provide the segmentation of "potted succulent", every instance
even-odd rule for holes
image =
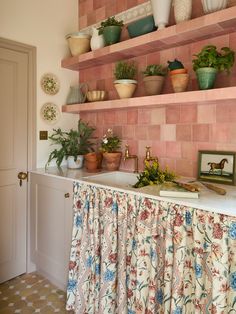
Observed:
[[[53,129],[54,133],[48,138],[52,141],[52,144],[56,144],[60,145],[60,148],[55,148],[50,154],[46,166],[47,167],[53,159],[56,159],[56,163],[59,169],[64,158],[67,160],[67,167],[74,169],[78,168],[82,168],[84,155],[85,154],[93,150],[93,144],[91,140],[91,136],[95,128],[88,125],[89,124],[80,120],[78,122],[78,127],[76,131],[72,129],[68,132],[61,130],[61,128]]]
[[[171,81],[174,92],[181,92],[186,91],[188,85],[189,79],[189,75],[187,70],[184,66],[182,62],[176,59],[173,61],[168,61],[168,68],[170,73]]]
[[[213,88],[215,83],[216,75],[219,71],[226,71],[228,74],[234,63],[235,57],[235,52],[228,47],[223,47],[218,51],[216,46],[212,45],[208,45],[203,47],[199,53],[194,55],[196,58],[192,61],[193,69],[196,73],[197,78],[200,90],[210,89]]]
[[[137,72],[137,67],[135,63],[131,61],[131,62],[120,61],[115,64],[115,66],[114,75],[116,79],[114,82],[115,87],[120,98],[128,98],[132,97],[137,85],[137,80],[134,79],[135,76]]]
[[[108,18],[105,21],[101,22],[101,26],[99,28],[98,26],[99,35],[103,34],[103,35],[105,42],[106,45],[111,45],[120,41],[121,32],[122,28],[124,25],[123,20],[118,20],[113,16]]]
[[[103,137],[101,143],[101,147],[100,149],[103,155],[103,158],[105,162],[105,165],[106,169],[111,171],[118,170],[120,165],[121,160],[122,152],[118,151],[121,145],[121,141],[119,137],[117,135],[113,134],[113,130],[109,128],[106,133]]]
[[[166,74],[166,68],[165,68],[161,65],[155,64],[151,64],[146,67],[145,71],[143,71],[144,77],[143,79],[144,83],[144,88],[147,95],[157,95],[161,93],[163,87],[164,79],[164,78]]]

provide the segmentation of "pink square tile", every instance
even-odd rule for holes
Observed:
[[[138,110],[130,110],[128,111],[127,112],[127,123],[130,124],[137,124],[138,120]]]
[[[135,139],[142,140],[146,140],[147,138],[147,126],[137,125],[135,127]]]
[[[171,124],[176,124],[180,122],[180,105],[175,105],[177,106],[167,106],[166,109],[166,123]]]
[[[235,103],[233,103],[227,104],[227,103],[223,105],[221,103],[216,105],[216,122],[218,123],[222,123],[235,122],[236,120],[236,108]]]
[[[122,128],[122,138],[125,139],[134,139],[135,137],[135,125],[123,125]]]
[[[159,141],[160,139],[160,125],[151,125],[147,127],[148,129],[148,139],[152,140],[156,140]]]
[[[175,141],[176,139],[176,125],[166,124],[168,125],[161,125],[160,133],[160,137],[162,141]]]
[[[210,140],[212,143],[216,143],[229,142],[230,140],[230,125],[226,123],[217,123],[211,125]]]
[[[141,124],[150,124],[151,116],[151,110],[149,109],[138,109],[138,123]]]
[[[216,110],[215,105],[199,105],[197,109],[198,111],[198,117],[197,119],[198,123],[215,123],[216,121]]]
[[[116,122],[116,118],[115,111],[105,111],[103,114],[104,120],[104,124],[107,125],[114,125]]]
[[[115,113],[115,123],[118,125],[126,125],[127,123],[127,111],[123,110],[116,110]]]
[[[210,133],[209,129],[209,125],[207,124],[197,124],[192,126],[193,137],[193,141],[197,141],[208,142],[210,137],[209,133]]]
[[[176,162],[176,173],[179,175],[190,177],[193,177],[194,175],[194,167],[193,165],[197,162],[190,161],[192,160],[182,159],[177,159]]]
[[[181,145],[181,154],[183,159],[194,160],[192,161],[197,161],[198,157],[198,148],[197,143],[191,142],[182,142]]]
[[[167,168],[168,170],[176,172],[176,160],[171,158],[159,158],[159,162],[161,169],[165,169]]]
[[[179,124],[177,125],[176,126],[176,140],[179,141],[191,141],[192,137],[192,130],[191,125],[187,124]]]
[[[166,142],[166,157],[171,158],[180,158],[181,156],[181,143],[179,142]]]
[[[180,122],[183,123],[190,123],[197,122],[197,107],[198,106],[189,104],[190,105],[181,105],[180,110]]]
[[[159,160],[160,157],[165,157],[166,155],[166,142],[154,141],[152,141],[151,148],[151,152],[153,156],[157,156]]]
[[[152,109],[151,116],[151,124],[157,125],[158,124],[165,124],[166,122],[166,112],[165,108],[155,108],[157,109]]]

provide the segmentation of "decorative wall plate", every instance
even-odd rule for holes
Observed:
[[[43,75],[41,79],[41,86],[43,90],[46,94],[54,95],[59,91],[60,85],[58,78],[53,74],[49,73],[47,73]]]
[[[52,103],[45,103],[42,107],[40,113],[43,120],[49,124],[54,124],[59,120],[60,116],[60,111],[57,105]]]

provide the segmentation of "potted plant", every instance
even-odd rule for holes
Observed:
[[[103,157],[101,152],[90,152],[84,155],[85,162],[85,166],[88,172],[97,172],[101,170],[102,163],[102,159]]]
[[[143,79],[144,83],[144,88],[147,95],[157,95],[161,93],[163,87],[164,79],[164,78],[166,74],[166,68],[165,68],[161,65],[155,64],[151,64],[146,67],[145,71],[143,71],[144,77]]]
[[[132,61],[130,62],[120,61],[115,64],[115,66],[114,75],[116,79],[114,82],[115,87],[120,98],[128,98],[132,97],[137,85],[137,80],[133,80],[137,72],[137,68],[136,64]]]
[[[105,42],[106,45],[111,45],[120,41],[120,37],[122,28],[124,25],[123,20],[118,20],[113,16],[108,18],[105,21],[101,22],[101,26],[99,28],[98,26],[99,35],[103,34],[103,35]]]
[[[196,58],[192,61],[193,69],[196,73],[197,78],[200,90],[210,89],[213,88],[215,83],[216,75],[219,71],[226,71],[228,74],[234,63],[235,57],[235,52],[228,47],[223,47],[218,51],[216,46],[212,45],[208,45],[203,47],[199,53],[194,55]]]
[[[118,170],[120,165],[121,160],[122,152],[118,151],[121,145],[121,141],[119,137],[117,135],[113,134],[113,130],[109,128],[106,134],[105,133],[101,142],[101,147],[100,149],[103,155],[103,158],[105,162],[105,165],[106,169],[111,171]]]
[[[53,129],[54,133],[48,138],[54,143],[51,144],[56,144],[60,145],[60,148],[55,148],[50,154],[46,166],[47,167],[53,159],[56,159],[56,163],[59,168],[64,158],[67,160],[67,164],[68,168],[76,169],[77,168],[82,168],[83,164],[83,155],[93,150],[93,144],[91,140],[91,136],[95,128],[88,125],[89,124],[80,120],[78,122],[78,127],[76,131],[72,129],[68,132],[60,130],[62,128]]]
[[[188,85],[189,79],[189,75],[187,70],[184,66],[182,62],[176,59],[173,61],[168,61],[168,68],[170,73],[171,81],[174,92],[181,92],[186,91]]]

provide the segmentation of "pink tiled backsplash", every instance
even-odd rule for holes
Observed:
[[[145,146],[151,146],[152,155],[158,156],[161,166],[167,166],[181,175],[196,176],[197,172],[197,160],[198,150],[217,150],[236,151],[236,103],[225,104],[195,105],[191,104],[185,105],[179,105],[148,109],[116,110],[88,113],[81,113],[80,117],[90,122],[97,127],[96,136],[100,139],[108,127],[112,127],[115,133],[123,138],[122,152],[126,144],[130,145],[130,153],[139,155],[139,168],[143,170],[143,161],[145,154]],[[147,64],[158,63],[166,64],[168,60],[178,58],[183,62],[190,75],[188,90],[197,90],[198,88],[192,65],[193,54],[199,52],[204,45],[213,44],[218,47],[229,46],[236,51],[236,32],[208,40],[147,55],[135,59],[139,67],[138,80],[138,87],[135,93],[134,97],[145,95],[142,80],[141,72]],[[80,28],[85,27],[102,19],[120,12],[136,5],[146,2],[142,0],[126,0],[122,1],[108,0],[80,0]],[[113,73],[114,63],[80,71],[80,81],[89,83],[90,89],[105,89],[109,95],[109,99],[117,99],[118,97],[113,85]],[[224,74],[219,74],[216,83],[216,87],[236,86],[236,64],[233,69],[230,75]],[[200,0],[195,0],[193,4],[193,18],[202,14]],[[166,77],[163,93],[173,93],[170,78]],[[121,169],[133,170],[133,159],[121,163]],[[230,6],[236,5],[236,0],[230,0]]]

